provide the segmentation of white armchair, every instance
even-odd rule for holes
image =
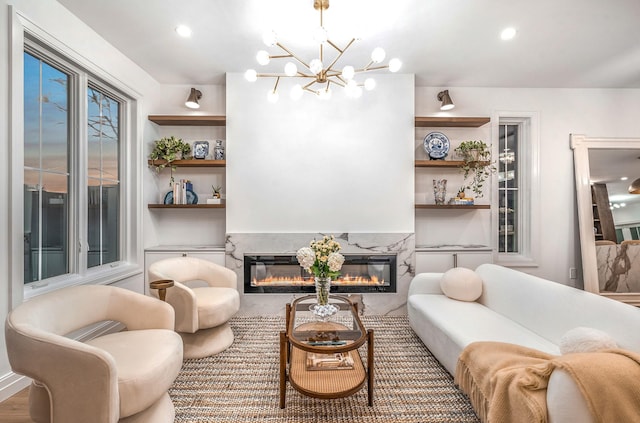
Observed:
[[[239,309],[240,305],[236,274],[229,269],[206,260],[189,257],[177,257],[161,260],[150,265],[148,271],[149,281],[166,280],[174,280],[174,286],[166,290],[166,301],[175,308],[175,329],[181,336],[184,342],[184,358],[200,358],[216,354],[228,348],[233,342],[234,336],[228,321]]]
[[[63,289],[37,297],[18,306],[8,314],[5,324],[5,336],[9,362],[15,372],[32,378],[29,402],[31,418],[38,423],[60,422],[69,423],[81,422],[104,423],[124,422],[131,423],[168,423],[174,421],[175,410],[167,392],[181,368],[183,355],[181,338],[173,331],[174,313],[170,306],[160,301],[135,292],[111,286],[83,285]],[[102,336],[83,343],[64,336],[85,327],[103,321],[118,321],[125,325],[127,330]]]

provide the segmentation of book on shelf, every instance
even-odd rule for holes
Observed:
[[[306,366],[307,370],[348,370],[354,368],[354,361],[350,351],[342,352],[326,354],[322,353],[307,352]]]
[[[464,198],[454,197],[449,200],[449,204],[456,205],[474,205],[474,199],[472,198],[466,197]]]

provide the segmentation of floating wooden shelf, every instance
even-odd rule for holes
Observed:
[[[171,162],[171,166],[182,167],[226,167],[226,160],[214,160],[194,159],[189,160],[176,160]],[[159,165],[166,164],[166,160],[148,160],[148,163],[150,166],[155,165]]]
[[[149,115],[148,119],[156,124],[166,126],[226,126],[226,116],[200,115]]]
[[[490,209],[490,205],[461,205],[447,204],[443,205],[429,204],[415,204],[415,209],[466,209]]]
[[[454,160],[415,160],[415,167],[434,167],[455,168],[459,167],[464,164],[464,161]],[[489,162],[478,162],[484,165],[489,165]]]
[[[415,127],[472,127],[476,128],[484,125],[490,121],[490,117],[452,117],[428,116],[426,117],[415,117]]]
[[[221,208],[225,208],[225,204],[223,203],[221,204],[148,204],[148,209],[161,208],[186,209],[206,209]]]

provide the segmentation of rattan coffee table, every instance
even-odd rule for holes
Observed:
[[[373,406],[374,370],[373,364],[374,350],[374,330],[366,330],[358,316],[357,306],[344,296],[330,295],[329,302],[340,308],[338,312],[327,321],[319,321],[308,308],[315,303],[315,295],[309,295],[297,299],[292,303],[286,305],[286,330],[280,332],[280,408],[285,408],[286,385],[287,381],[298,391],[307,396],[325,399],[342,398],[358,392],[366,383],[368,387],[368,405]],[[350,357],[347,368],[337,368],[331,365],[320,370],[308,364],[313,356],[308,357],[308,353],[323,354],[333,354],[341,353],[340,357]],[[367,362],[365,366],[357,349],[367,342]]]

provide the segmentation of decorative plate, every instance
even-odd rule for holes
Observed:
[[[449,151],[450,145],[449,139],[443,133],[439,132],[430,132],[424,139],[423,145],[426,153],[432,159],[444,159],[447,155]]]
[[[197,194],[193,191],[189,189],[187,189],[187,204],[197,204],[198,202],[198,198]],[[164,198],[164,204],[174,204],[173,197],[173,191],[168,191]]]
[[[196,141],[193,145],[193,157],[196,159],[205,159],[207,156],[209,152],[209,142],[207,141]]]

